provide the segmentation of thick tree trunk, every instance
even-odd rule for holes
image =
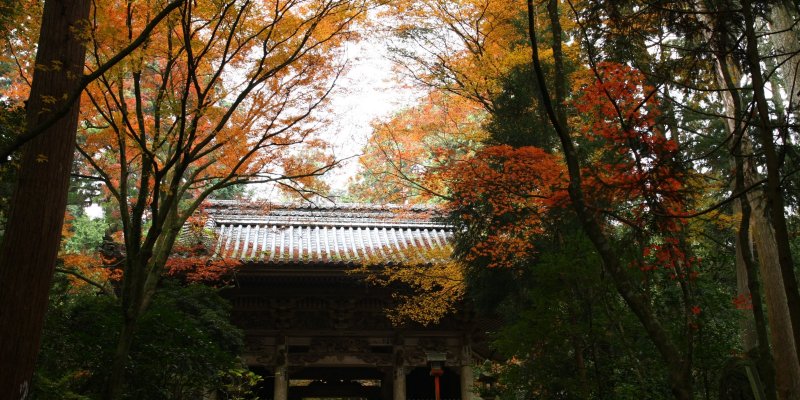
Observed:
[[[763,251],[767,251],[767,247],[774,247],[773,238],[760,235],[762,227],[768,224],[763,214],[753,213],[750,199],[758,197],[759,192],[752,192],[736,200],[735,206],[741,211],[741,219],[736,241],[737,245],[737,284],[743,274],[747,289],[747,294],[751,296],[753,326],[755,330],[758,355],[757,363],[762,374],[767,399],[772,400],[776,398],[797,398],[794,390],[782,389],[795,386],[800,373],[793,340],[782,341],[787,330],[791,333],[791,324],[788,320],[788,309],[785,302],[778,303],[775,307],[768,307],[768,312],[781,313],[768,319],[771,324],[772,343],[782,354],[774,359],[770,347],[762,301],[762,293],[751,245],[753,242]],[[750,161],[745,161],[746,155],[753,153],[748,137],[740,134],[741,130],[734,130],[734,141],[739,143],[733,150],[735,161],[735,192],[741,192],[753,178],[757,175]],[[768,276],[761,272],[762,280],[769,283],[767,303],[781,300],[774,297],[784,294],[781,277],[773,273]],[[760,263],[763,272],[765,263]],[[748,352],[753,349],[745,347]]]
[[[731,149],[731,166],[734,172],[745,174],[745,171],[737,171],[744,166],[739,161],[744,157],[741,143],[743,139],[740,110],[740,106],[734,93],[738,89],[732,85],[741,79],[738,69],[733,66],[732,57],[717,46],[712,49],[715,53],[715,77],[718,87],[723,90],[719,93],[723,103],[723,113],[727,134],[731,136],[733,145]],[[747,264],[748,260],[746,255],[750,253],[751,241],[749,237],[736,236],[735,270],[737,281],[737,294],[743,298],[749,298],[751,294],[748,283]],[[748,352],[757,346],[756,323],[751,312],[742,317],[740,324],[744,351]],[[739,216],[744,208],[749,208],[749,204],[742,204],[748,200],[739,198],[733,202],[733,212]],[[710,43],[718,43],[711,29],[704,30],[705,39]],[[699,17],[710,27],[714,25],[706,11],[702,8],[703,14]],[[736,181],[733,188],[735,193],[743,188],[744,176],[742,176],[742,182]],[[743,224],[750,224],[750,219],[742,221]]]
[[[741,212],[741,219],[737,237],[737,282],[741,281],[739,274],[744,275],[747,287],[747,292],[751,297],[753,323],[756,335],[758,355],[757,363],[762,374],[767,399],[795,399],[797,392],[790,388],[796,386],[799,372],[793,340],[783,341],[787,330],[791,334],[791,325],[788,319],[788,310],[786,303],[775,297],[784,294],[781,277],[773,273],[768,276],[761,272],[764,282],[769,282],[767,301],[780,302],[774,307],[768,307],[768,311],[777,313],[774,319],[770,316],[769,321],[771,325],[772,342],[782,354],[774,359],[770,347],[762,301],[762,293],[758,278],[758,273],[750,243],[756,243],[761,251],[768,251],[767,247],[774,247],[774,238],[761,236],[761,229],[768,224],[763,214],[759,214],[759,208],[753,213],[750,198],[759,198],[759,192],[751,192],[737,200],[735,204]],[[735,160],[735,191],[740,193],[757,174],[750,161],[744,158],[753,153],[748,137],[741,135],[741,130],[734,130],[734,142],[738,143],[733,149]],[[763,272],[766,263],[760,263]],[[749,352],[752,348],[744,348]],[[742,266],[745,271],[739,271]]]
[[[794,121],[800,121],[800,25],[798,12],[796,8],[792,8],[789,0],[781,0],[771,7],[770,22],[771,33],[769,37],[775,48],[778,55],[776,59],[778,66],[778,73],[784,82],[786,91],[789,96],[789,111],[794,117]]]
[[[0,249],[0,399],[20,399],[26,396],[38,351],[51,281],[60,241],[75,143],[79,105],[76,101],[67,115],[23,147],[23,154],[4,240]],[[27,104],[26,126],[33,127],[45,120],[78,85],[83,72],[85,49],[75,33],[81,29],[80,22],[88,19],[90,0],[46,0],[44,7],[36,63],[30,97]]]
[[[759,191],[748,195],[749,202],[752,206],[751,229],[758,257],[758,264],[764,286],[770,335],[774,350],[773,355],[776,373],[775,380],[776,389],[780,399],[800,399],[800,365],[798,361],[788,304],[779,265],[778,254],[774,233],[767,216],[766,201]]]
[[[782,163],[775,145],[775,130],[771,122],[771,117],[765,91],[765,83],[762,73],[757,36],[755,30],[755,21],[750,1],[742,1],[742,12],[744,21],[746,44],[746,59],[752,81],[755,104],[758,118],[757,129],[766,162],[767,183],[763,191],[764,197],[763,212],[774,237],[777,259],[768,264],[762,259],[763,268],[777,269],[780,273],[783,283],[791,329],[792,336],[794,343],[800,343],[800,295],[789,243],[789,237],[785,214],[781,172],[782,172]],[[800,349],[795,345],[795,358],[800,359]],[[757,204],[753,204],[754,216],[759,213]]]
[[[762,273],[767,299],[772,343],[775,349],[781,356],[773,360],[761,300],[761,294],[751,249],[753,242],[757,244],[759,252],[768,252],[775,248],[773,235],[761,234],[766,215],[752,212],[751,201],[760,202],[760,192],[751,192],[745,197],[741,197],[733,202],[734,212],[741,213],[742,217],[737,234],[735,268],[737,279],[737,293],[745,298],[752,296],[752,313],[742,319],[743,349],[748,352],[758,346],[758,356],[767,398],[774,400],[778,387],[789,388],[796,379],[798,366],[794,357],[785,354],[796,353],[793,340],[784,340],[786,331],[792,333],[784,291],[782,277],[775,273]],[[751,160],[752,150],[750,140],[744,133],[745,128],[741,102],[736,85],[741,79],[741,74],[724,43],[724,38],[716,38],[712,30],[716,25],[701,3],[701,17],[709,27],[704,33],[707,41],[713,44],[715,63],[715,76],[718,86],[723,89],[720,93],[724,106],[723,110],[727,131],[731,138],[732,167],[736,175],[734,192],[740,192],[757,181],[757,174]],[[782,393],[791,393],[787,388]],[[762,261],[761,266],[763,271],[765,265]]]

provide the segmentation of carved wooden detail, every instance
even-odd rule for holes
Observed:
[[[469,314],[451,315],[439,324],[426,327],[410,324],[393,326],[387,316],[386,309],[391,306],[391,299],[387,293],[357,285],[331,286],[322,287],[311,285],[301,279],[284,282],[275,286],[264,286],[260,283],[242,280],[243,287],[232,292],[234,322],[248,333],[245,349],[245,358],[248,362],[270,367],[276,366],[280,357],[276,356],[278,339],[287,340],[285,359],[290,367],[304,367],[369,366],[377,368],[389,368],[395,365],[403,365],[405,369],[427,366],[426,352],[445,352],[448,366],[469,364],[462,354],[469,327],[472,323]]]

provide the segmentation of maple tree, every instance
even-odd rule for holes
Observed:
[[[792,381],[797,365],[786,337],[785,318],[786,300],[776,300],[783,287],[770,267],[774,246],[767,245],[762,212],[750,212],[749,201],[759,197],[760,178],[753,174],[753,163],[757,160],[749,144],[750,119],[741,100],[748,97],[747,88],[740,85],[742,75],[731,49],[722,50],[736,41],[728,35],[740,28],[724,26],[735,20],[723,4],[698,4],[696,9],[681,14],[669,9],[655,7],[634,11],[637,2],[621,2],[613,5],[592,7],[577,16],[582,22],[589,54],[618,57],[647,71],[647,80],[663,87],[659,91],[667,102],[659,122],[670,136],[683,141],[678,154],[685,154],[687,168],[694,169],[692,184],[704,187],[705,195],[695,198],[704,210],[694,214],[690,238],[695,245],[703,242],[703,230],[708,231],[714,218],[737,219],[742,215],[738,228],[731,227],[731,236],[720,238],[725,242],[736,236],[736,269],[739,298],[750,299],[750,289],[756,294],[740,312],[745,322],[741,335],[748,358],[757,360],[764,384],[767,398],[775,398],[774,387],[770,382],[771,357],[760,300],[756,264],[761,270],[766,288],[772,335],[781,335],[782,339],[776,338],[773,345],[780,353],[775,361],[784,382]],[[614,29],[600,30],[590,21],[608,20]],[[655,28],[665,26],[683,38],[666,37]],[[750,255],[751,238],[758,249],[758,262]],[[729,159],[716,149],[727,148],[732,149]],[[733,210],[726,210],[725,204],[734,204]],[[620,38],[634,45],[621,45]],[[677,45],[684,51],[675,51]]]
[[[216,236],[207,226],[208,215],[206,213],[205,208],[202,206],[184,223],[180,237],[173,247],[171,253],[164,266],[165,275],[188,284],[200,283],[211,286],[222,286],[230,284],[236,268],[241,267],[241,260],[218,256],[213,253],[213,240]]]
[[[439,92],[433,92],[416,106],[402,111],[385,121],[376,121],[373,125],[373,132],[359,159],[359,173],[350,183],[348,190],[350,194],[363,201],[378,203],[420,203],[441,201],[448,193],[442,167],[468,156],[485,136],[485,132],[480,126],[484,113],[476,103],[463,98]]]
[[[785,167],[791,165],[796,153],[793,142],[785,136],[793,129],[784,123],[792,119],[792,79],[777,79],[794,65],[792,59],[797,55],[785,41],[792,33],[790,27],[776,28],[791,14],[780,1],[764,9],[764,2],[748,2],[737,8],[725,3],[701,4],[696,11],[698,20],[692,27],[695,42],[689,41],[696,59],[708,58],[714,64],[705,66],[709,78],[697,80],[700,87],[716,90],[720,104],[718,121],[724,128],[725,137],[718,139],[718,146],[729,149],[729,164],[732,171],[722,171],[720,176],[731,181],[735,216],[741,215],[737,236],[737,274],[740,296],[752,300],[749,305],[751,324],[743,326],[744,347],[752,352],[761,369],[767,388],[765,396],[783,398],[796,398],[799,375],[796,344],[797,296],[795,273],[788,267],[792,262],[789,238],[784,236],[781,219],[791,220],[797,216],[784,205],[792,202],[796,192],[792,170]],[[778,162],[770,157],[771,149],[780,148],[785,160]],[[762,310],[759,279],[763,285],[766,313]],[[786,96],[765,93],[782,87]],[[777,56],[786,62],[780,66],[769,61]],[[698,155],[703,158],[710,158],[714,152]],[[775,375],[775,386],[771,385],[772,370]],[[779,175],[782,185],[773,184]],[[714,120],[712,116],[706,114],[705,119]],[[707,107],[697,112],[708,113]]]
[[[475,153],[429,168],[418,181],[406,176],[394,183],[384,182],[387,186],[426,185],[427,191],[436,181],[448,194],[437,194],[437,198],[449,200],[444,211],[454,214],[469,229],[475,230],[474,224],[483,224],[497,229],[480,243],[471,248],[464,260],[452,257],[453,248],[449,246],[433,249],[415,248],[402,252],[403,262],[397,265],[385,265],[378,256],[369,259],[352,272],[362,274],[367,282],[388,287],[399,284],[410,292],[396,288],[392,295],[396,303],[387,313],[395,325],[408,320],[427,325],[436,322],[463,303],[465,291],[464,264],[478,258],[489,258],[491,267],[506,267],[516,259],[524,258],[532,250],[527,240],[531,235],[541,231],[541,215],[546,213],[547,207],[558,202],[557,187],[560,168],[552,156],[532,147],[513,149],[508,146],[491,146],[479,150]],[[495,216],[490,220],[480,218],[480,211],[469,209],[481,200],[485,199]],[[508,220],[508,216],[522,209],[527,210],[528,217]]]
[[[392,30],[396,33],[397,43],[392,46],[403,76],[426,87],[432,87],[474,101],[489,110],[493,108],[493,100],[501,90],[502,78],[510,69],[526,62],[529,51],[524,42],[519,41],[520,33],[517,17],[524,8],[524,4],[518,1],[504,2],[489,0],[463,0],[457,1],[428,0],[424,1],[393,3],[389,11]]]
[[[551,122],[556,129],[562,142],[562,147],[570,169],[571,189],[571,196],[582,219],[583,225],[597,246],[599,252],[603,255],[604,261],[608,261],[616,256],[611,252],[607,251],[607,238],[603,238],[603,234],[596,221],[590,217],[590,209],[585,208],[591,201],[581,186],[581,178],[579,170],[579,162],[573,141],[569,136],[569,125],[563,123],[563,119],[559,120],[555,107],[551,103],[547,106]],[[744,19],[749,21],[744,24],[744,35],[749,41],[745,51],[748,55],[755,99],[754,108],[759,109],[761,124],[770,119],[766,107],[763,95],[764,85],[757,67],[758,62],[754,61],[758,55],[752,30],[754,25],[752,15],[747,14],[754,11],[752,4],[743,4],[743,8],[735,12],[741,12]],[[786,242],[780,220],[784,218],[781,201],[782,195],[775,192],[775,187],[768,184],[766,192],[768,200],[771,205],[767,207],[773,219],[771,223],[775,229],[778,253],[781,260],[779,264],[782,271],[786,271],[785,265],[791,263],[790,252],[780,248],[786,248]],[[678,397],[687,397],[691,392],[689,379],[673,376],[673,390]],[[788,301],[790,310],[789,315],[794,319],[791,311],[795,294],[793,273],[782,273],[787,292],[786,297]],[[770,165],[769,156],[772,139],[767,139],[764,134],[763,124],[761,128],[761,143],[766,150],[767,167]],[[537,70],[537,79],[544,85],[542,69],[534,52],[533,63]],[[534,18],[528,18],[531,26],[531,38],[534,44],[532,48],[536,50],[536,38],[533,26]],[[550,100],[545,91],[543,98],[547,104]],[[688,392],[682,392],[678,385],[686,387]],[[792,396],[779,390],[779,396]],[[674,378],[684,380],[679,385]],[[668,359],[668,351],[661,352]],[[620,119],[621,125],[624,126],[625,119]],[[767,182],[776,177],[769,178],[769,172]],[[684,362],[691,360],[685,357]],[[676,358],[677,363],[682,362]]]
[[[464,298],[464,289],[463,264],[451,257],[453,248],[448,245],[438,247],[410,247],[396,254],[404,261],[395,264],[387,262],[381,254],[385,249],[378,250],[364,260],[359,267],[347,271],[364,279],[368,284],[392,288],[391,296],[395,304],[387,309],[387,315],[393,324],[400,326],[409,320],[426,326],[437,323],[447,315],[455,311]],[[396,250],[387,248],[386,252],[390,254]]]
[[[453,214],[467,230],[487,232],[478,242],[473,244],[465,255],[465,260],[469,262],[479,258],[485,258],[487,267],[509,267],[523,259],[529,258],[535,250],[529,238],[544,233],[544,218],[553,207],[561,207],[565,198],[563,168],[554,156],[538,148],[529,146],[517,148],[503,145],[486,147],[477,152],[474,157],[451,166],[446,173],[453,194],[448,206]]]
[[[54,98],[45,98],[49,106],[47,116],[7,139],[0,151],[0,165],[8,163],[11,156],[18,152],[23,145],[40,135],[60,119],[66,116],[89,84],[128,56],[148,39],[151,32],[161,21],[181,4],[183,0],[174,0],[164,5],[148,22],[139,33],[137,37],[132,39],[128,45],[120,49],[101,64],[95,65],[90,73],[74,73],[70,76],[73,86],[61,96],[61,102]],[[41,27],[42,13],[42,4],[34,0],[28,0],[18,6],[11,14],[16,15],[14,19],[15,25],[13,29],[5,29],[2,42],[9,52],[0,55],[0,64],[4,64],[3,82],[6,86],[6,96],[15,106],[24,102],[30,93],[33,71],[38,67],[34,61],[36,47],[34,43],[39,38],[38,31]],[[81,41],[87,33],[82,31],[86,29],[89,21],[79,20],[73,28],[73,32]],[[57,62],[55,68],[60,68]]]
[[[364,13],[365,3],[346,1],[307,1],[264,3],[234,1],[217,3],[187,2],[151,32],[147,41],[133,54],[88,86],[82,114],[84,130],[78,148],[86,174],[100,180],[116,207],[111,218],[120,220],[124,252],[123,274],[120,297],[124,319],[105,393],[106,398],[118,398],[122,392],[125,366],[140,316],[146,311],[168,266],[182,226],[214,190],[243,183],[282,182],[299,190],[315,190],[313,178],[334,166],[334,160],[324,152],[303,152],[302,148],[320,149],[325,143],[312,136],[315,110],[322,106],[340,69],[336,59],[336,47],[355,37],[350,28]],[[131,42],[148,22],[156,4],[144,2],[111,2],[97,5],[89,56],[93,64],[100,64]]]
[[[630,262],[641,271],[660,270],[683,287],[684,333],[691,349],[692,322],[701,311],[692,301],[691,288],[694,260],[682,239],[683,222],[673,217],[685,212],[687,192],[681,182],[686,176],[670,162],[678,146],[660,134],[653,124],[657,111],[651,103],[656,103],[639,73],[623,65],[604,64],[599,67],[597,81],[581,88],[575,102],[586,130],[583,136],[594,149],[590,164],[581,173],[591,194],[587,198],[594,206],[593,214],[604,214],[633,228],[640,254]],[[452,204],[455,215],[467,232],[485,232],[471,241],[463,256],[467,262],[483,258],[482,265],[511,268],[535,257],[534,238],[544,235],[553,210],[569,206],[567,171],[554,156],[534,147],[506,147],[487,147],[462,167],[454,169],[454,192]],[[643,307],[648,323],[660,323],[649,308],[650,298],[640,297],[636,306]],[[615,277],[625,285],[634,278],[626,272],[618,271],[622,275]],[[660,345],[674,346],[667,337],[662,337],[666,342]],[[607,225],[604,230],[621,230]],[[642,296],[633,291],[627,295]]]
[[[518,19],[524,9],[523,2],[499,2],[490,0],[446,1],[433,0],[412,3],[393,3],[385,13],[389,15],[388,28],[395,34],[396,42],[390,45],[402,77],[428,90],[429,94],[414,107],[399,113],[386,122],[376,121],[371,139],[364,148],[364,155],[359,158],[361,171],[348,190],[357,198],[370,201],[430,202],[448,196],[446,185],[438,175],[442,167],[467,156],[483,146],[483,141],[491,141],[489,134],[494,128],[488,115],[507,113],[528,114],[526,110],[513,110],[514,95],[524,95],[524,91],[510,92],[508,82],[514,76],[518,77],[517,85],[536,84],[519,72],[526,68],[530,52]],[[538,125],[547,121],[541,112],[535,120]],[[567,46],[570,56],[578,50],[578,46]],[[372,183],[385,181],[387,185],[376,186]],[[514,130],[529,128],[519,125]]]
[[[3,83],[4,95],[14,104],[19,104],[26,100],[29,96],[37,42],[39,38],[43,7],[43,3],[37,2],[19,2],[16,6],[8,10],[10,12],[4,17],[13,23],[13,31],[9,25],[4,26],[2,31],[3,35],[1,40],[5,50],[0,56],[0,62],[3,66]]]
[[[609,272],[619,293],[639,319],[667,365],[671,389],[676,398],[689,400],[692,396],[691,381],[691,357],[677,349],[675,341],[669,337],[661,321],[657,318],[647,297],[635,287],[631,278],[627,273],[618,254],[614,250],[600,220],[590,207],[579,158],[565,118],[561,116],[548,92],[538,53],[538,42],[532,1],[528,1],[528,22],[535,76],[542,89],[542,101],[551,123],[556,131],[559,138],[568,172],[569,180],[568,192],[574,209],[580,222],[602,259],[605,270]],[[621,110],[616,98],[612,94],[607,94],[607,101],[611,102],[614,113],[611,117],[616,125],[621,123],[622,133],[626,134],[636,130],[626,128],[625,124],[630,116],[630,106]],[[690,302],[684,301],[683,307],[688,322],[695,313]],[[561,44],[558,39],[553,41],[554,53]],[[633,112],[640,106],[634,101]],[[623,97],[623,101],[629,104],[633,101]],[[556,90],[556,102],[561,97]],[[679,273],[677,277],[686,277]],[[689,344],[692,336],[688,336]]]

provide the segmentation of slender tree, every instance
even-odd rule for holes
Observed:
[[[637,317],[666,364],[669,374],[670,386],[675,398],[688,400],[693,398],[690,354],[680,350],[654,311],[649,301],[637,287],[621,263],[621,258],[615,252],[612,244],[596,216],[588,206],[582,174],[579,156],[569,128],[564,118],[559,116],[559,104],[549,93],[548,86],[538,53],[539,48],[533,0],[527,0],[528,24],[534,74],[534,79],[539,83],[542,104],[559,139],[569,178],[568,191],[573,207],[584,230],[602,259],[604,268],[610,275],[618,292]],[[561,41],[554,40],[553,47],[562,47]],[[556,71],[557,80],[561,75]],[[554,55],[559,52],[554,48]],[[556,84],[557,88],[563,84]],[[552,12],[558,14],[557,10]]]

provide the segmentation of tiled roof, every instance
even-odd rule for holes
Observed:
[[[215,256],[238,259],[248,262],[261,263],[311,263],[315,264],[336,263],[403,263],[410,259],[432,261],[450,254],[452,231],[447,225],[433,221],[437,210],[427,207],[376,206],[353,204],[326,206],[246,203],[231,201],[215,201],[206,210],[209,216],[208,226],[216,231],[216,240],[212,249]]]

